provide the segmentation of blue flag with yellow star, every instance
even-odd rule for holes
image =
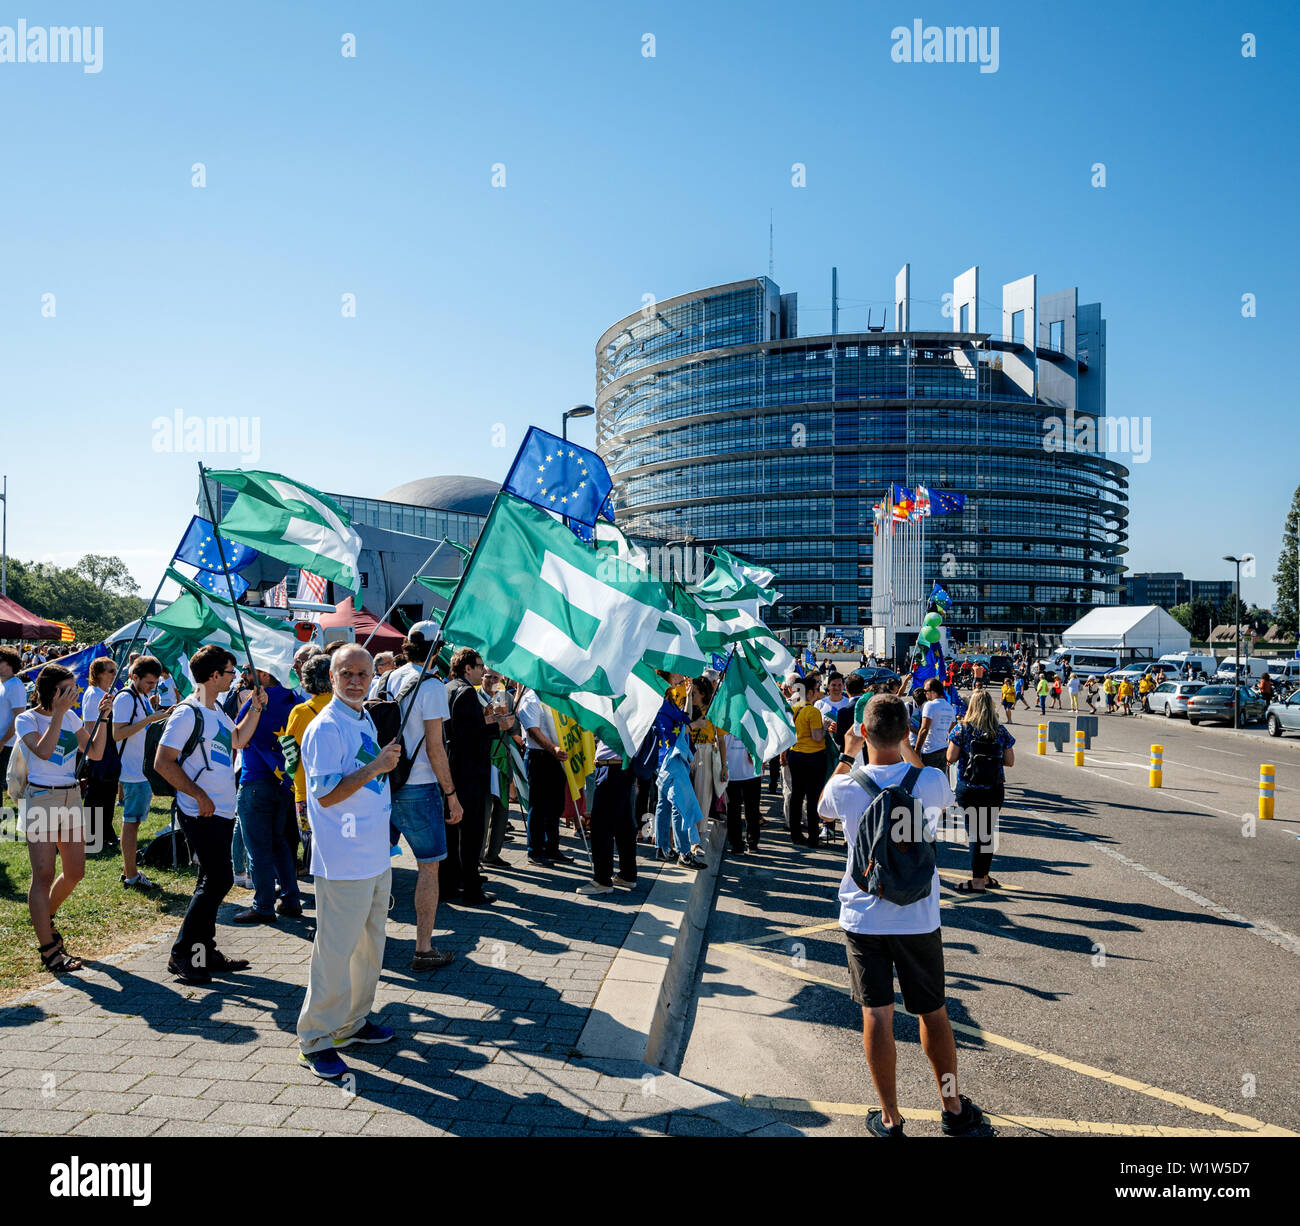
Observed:
[[[212,523],[206,519],[196,515],[192,519],[174,556],[175,560],[191,565],[202,571],[220,574],[223,570],[221,553],[217,549]],[[258,550],[223,537],[224,553],[229,571],[233,573],[250,564],[260,556]]]
[[[604,463],[596,453],[534,427],[530,427],[503,486],[503,491],[563,516],[577,532],[577,525],[594,526],[598,518],[614,519],[611,500],[612,481]]]

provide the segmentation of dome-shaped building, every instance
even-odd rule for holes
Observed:
[[[382,496],[382,500],[390,502],[462,513],[486,517],[493,499],[500,489],[499,483],[472,476],[450,475],[415,479],[395,487]]]

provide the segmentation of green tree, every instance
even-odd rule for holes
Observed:
[[[1297,613],[1297,550],[1300,543],[1300,487],[1293,494],[1292,504],[1284,522],[1281,550],[1277,568],[1273,577],[1276,587],[1275,620],[1282,630],[1295,635],[1300,628]]]
[[[1247,624],[1247,607],[1235,594],[1229,596],[1218,609],[1215,614],[1216,624],[1231,626],[1238,623],[1243,625]]]
[[[1169,611],[1170,615],[1182,626],[1194,635],[1192,607],[1190,603],[1183,603],[1173,606]]]
[[[71,626],[81,643],[93,643],[142,615],[147,605],[139,597],[107,590],[74,568],[62,568],[49,564],[10,559],[8,565],[9,591],[12,598],[39,617],[61,621]],[[109,586],[120,586],[122,581],[113,577],[125,573],[125,565],[117,558],[103,559],[112,565],[100,568],[100,574],[107,576]],[[126,580],[133,587],[137,587],[127,574]]]
[[[86,580],[107,593],[120,596],[130,596],[138,593],[139,586],[130,573],[125,563],[116,556],[85,554],[72,569],[72,573]]]

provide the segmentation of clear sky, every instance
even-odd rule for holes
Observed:
[[[801,333],[829,331],[830,266],[839,265],[843,329],[855,329],[891,301],[894,272],[911,262],[915,327],[944,326],[939,302],[955,274],[978,262],[986,328],[995,325],[1001,283],[1037,271],[1040,293],[1078,285],[1081,302],[1101,301],[1108,321],[1108,412],[1151,419],[1150,462],[1132,466],[1130,566],[1226,577],[1225,552],[1255,552],[1259,578],[1242,582],[1245,598],[1269,604],[1282,521],[1300,476],[1288,295],[1297,283],[1296,9],[1292,4],[720,3],[619,4],[280,3],[197,6],[60,0],[5,9],[0,25],[103,25],[100,72],[74,64],[0,63],[0,468],[10,476],[9,553],[69,564],[86,551],[121,554],[149,594],[194,508],[196,463],[277,469],[325,489],[377,496],[409,478],[456,471],[499,479],[529,422],[557,428],[562,409],[594,397],[594,344],[604,328],[642,302],[767,272],[769,208],[775,215],[775,279],[799,297]],[[892,29],[924,23],[998,27],[997,72],[969,64],[894,63]],[[158,417],[243,416],[261,455],[156,450]],[[791,186],[793,163],[806,165],[806,187]],[[591,442],[591,420],[574,423],[574,438]],[[1242,57],[1245,32],[1257,36],[1257,57]],[[1106,187],[1091,186],[1095,162],[1106,164]],[[342,317],[342,295],[355,294],[355,318]],[[1245,293],[1256,295],[1256,317],[1242,318]]]

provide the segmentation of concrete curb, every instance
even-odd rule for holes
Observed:
[[[801,1132],[761,1110],[746,1107],[726,1096],[665,1071],[677,1065],[699,957],[712,909],[726,842],[725,820],[713,819],[704,842],[708,867],[697,871],[664,866],[633,927],[607,973],[576,1046],[584,1067],[641,1067],[648,1091],[708,1119],[723,1135],[802,1136]]]
[[[1300,752],[1300,737],[1284,735],[1278,738],[1270,737],[1267,733],[1243,732],[1232,728],[1201,724],[1196,726],[1196,732],[1229,737],[1236,739],[1239,745],[1249,745],[1259,741],[1262,747],[1283,747],[1289,752]],[[1167,721],[1163,715],[1149,714],[1135,712],[1133,717],[1163,724],[1186,725],[1187,721],[1183,719]]]

